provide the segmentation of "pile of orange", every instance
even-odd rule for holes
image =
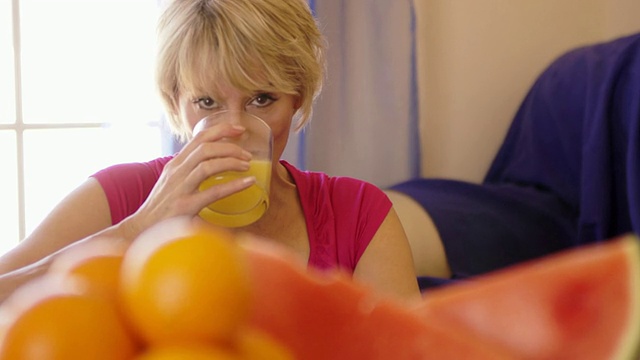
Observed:
[[[141,360],[214,359],[227,360],[293,359],[290,351],[267,335],[247,324],[252,298],[250,278],[244,254],[233,235],[221,229],[194,225],[186,219],[171,219],[145,232],[126,249],[115,239],[101,239],[76,246],[58,256],[46,274],[21,286],[0,307],[0,359],[57,359],[72,360],[77,359],[108,360],[129,359]]]

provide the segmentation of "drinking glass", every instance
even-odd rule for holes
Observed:
[[[228,171],[211,176],[200,184],[199,189],[202,191],[211,187],[237,179],[252,176],[256,177],[256,182],[248,188],[232,194],[216,201],[201,210],[199,216],[208,222],[216,225],[228,227],[240,227],[248,225],[260,219],[269,207],[269,198],[272,163],[272,152],[273,140],[270,127],[260,118],[243,111],[220,111],[206,117],[199,121],[194,128],[194,135],[206,128],[225,122],[241,125],[246,129],[243,133],[236,137],[227,137],[218,141],[233,142],[252,154],[249,170],[240,172],[234,171]]]

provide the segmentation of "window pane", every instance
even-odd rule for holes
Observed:
[[[21,0],[21,16],[23,111],[24,123],[74,123],[101,122],[144,123],[158,120],[159,103],[153,83],[153,62],[155,47],[155,25],[157,12],[157,0]]]
[[[25,181],[26,231],[28,235],[35,228],[57,203],[92,174],[107,166],[124,162],[147,161],[159,156],[161,152],[160,133],[158,128],[146,126],[114,126],[107,128],[63,129],[31,130],[25,132],[24,140],[25,148]]]
[[[14,85],[14,68],[12,32],[11,28],[12,24],[12,12],[11,1],[0,1],[0,124],[15,123],[15,108]]]
[[[18,202],[17,169],[16,139],[14,131],[0,131],[0,167],[2,175],[0,178],[0,253],[4,253],[17,244],[19,237]]]

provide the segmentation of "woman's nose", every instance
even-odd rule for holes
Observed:
[[[230,123],[234,125],[242,125],[243,111],[244,110],[228,110],[226,115],[225,116],[225,120]]]

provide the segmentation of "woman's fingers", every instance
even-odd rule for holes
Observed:
[[[240,172],[249,170],[250,165],[249,161],[237,159],[238,158],[225,157],[227,158],[215,158],[199,162],[187,176],[184,180],[184,185],[188,188],[198,189],[200,183],[209,177],[226,171],[233,171]]]
[[[208,143],[202,143],[184,158],[183,162],[187,168],[192,169],[201,163],[210,160],[232,158],[247,162],[253,158],[251,154],[236,144],[225,142],[210,142]]]
[[[180,161],[184,161],[191,154],[195,152],[197,148],[204,144],[213,144],[217,143],[224,138],[231,138],[239,136],[244,132],[244,128],[235,126],[227,123],[221,123],[206,129],[197,134],[187,143],[176,157]],[[250,153],[246,152],[244,156],[250,156]]]
[[[194,182],[198,183],[215,173],[223,171],[246,171],[247,163],[241,163],[228,159],[236,159],[244,162],[248,162],[252,157],[251,153],[236,144],[220,140],[231,135],[237,136],[243,133],[237,131],[229,124],[220,124],[202,132],[189,142],[172,161],[173,171],[180,174],[185,177],[190,176],[193,172],[196,177],[187,184],[193,188]]]
[[[249,187],[256,183],[256,178],[253,176],[248,176],[217,185],[201,191],[194,195],[194,203],[198,212],[203,208],[216,201],[226,197]]]

